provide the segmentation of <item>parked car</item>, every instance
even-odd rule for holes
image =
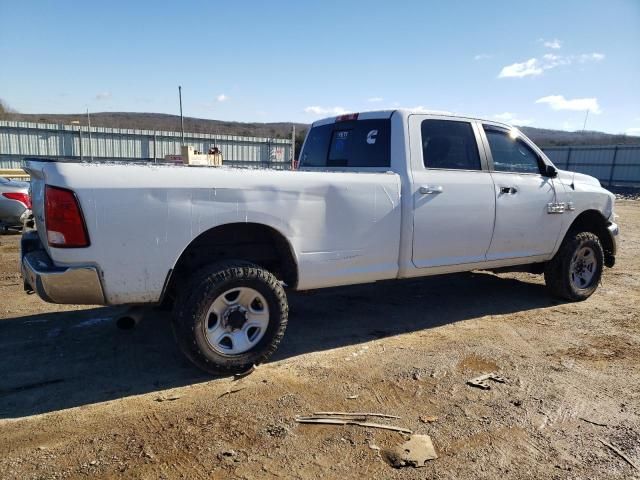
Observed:
[[[31,214],[31,200],[29,194],[29,183],[25,182],[10,180],[4,177],[0,177],[0,231],[4,232],[13,228],[21,228]]]
[[[551,293],[568,301],[584,300],[596,291],[604,268],[615,265],[617,226],[615,222],[614,198],[594,177],[556,169],[543,152],[519,131],[502,123],[471,118],[397,110],[345,115],[314,122],[301,151],[299,171],[280,171],[159,165],[88,164],[29,161],[26,170],[30,173],[37,231],[25,234],[22,243],[22,272],[27,285],[47,301],[58,303],[101,304],[163,304],[174,308],[174,328],[181,350],[198,366],[212,373],[238,372],[265,361],[275,350],[283,336],[289,316],[285,289],[303,290],[482,269],[517,269],[543,274]]]

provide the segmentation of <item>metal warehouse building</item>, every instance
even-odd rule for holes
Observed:
[[[179,155],[182,142],[181,132],[109,128],[80,126],[6,121],[0,121],[0,168],[20,168],[23,157],[39,157],[84,160],[128,160],[152,162],[164,159],[165,155]],[[185,133],[185,144],[192,146],[197,150],[205,152],[214,145],[219,147],[223,154],[225,164],[236,166],[248,166],[278,168],[288,168],[291,164],[291,139],[280,139],[194,133]]]

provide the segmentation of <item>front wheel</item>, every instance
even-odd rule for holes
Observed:
[[[285,332],[288,316],[288,306],[285,292],[279,281],[269,272],[249,262],[232,261],[211,265],[196,275],[179,297],[173,321],[175,335],[182,351],[195,365],[212,374],[230,374],[242,372],[267,360],[277,348]]]
[[[570,301],[581,301],[586,299],[594,293],[600,281],[604,263],[604,254],[602,246],[597,236],[590,232],[572,233],[570,232],[563,242],[559,250],[551,261],[545,267],[545,281],[547,286],[554,295]]]

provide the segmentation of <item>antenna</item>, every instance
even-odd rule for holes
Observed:
[[[584,133],[586,128],[587,121],[589,113],[589,109],[587,109],[584,122],[583,127],[582,133]]]

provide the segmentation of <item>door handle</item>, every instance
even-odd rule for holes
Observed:
[[[443,192],[443,187],[441,186],[430,186],[426,185],[428,186],[422,186],[419,188],[419,192],[424,195],[429,194],[438,194]]]
[[[513,187],[501,187],[500,189],[500,193],[503,194],[513,194],[517,193],[517,188]]]

